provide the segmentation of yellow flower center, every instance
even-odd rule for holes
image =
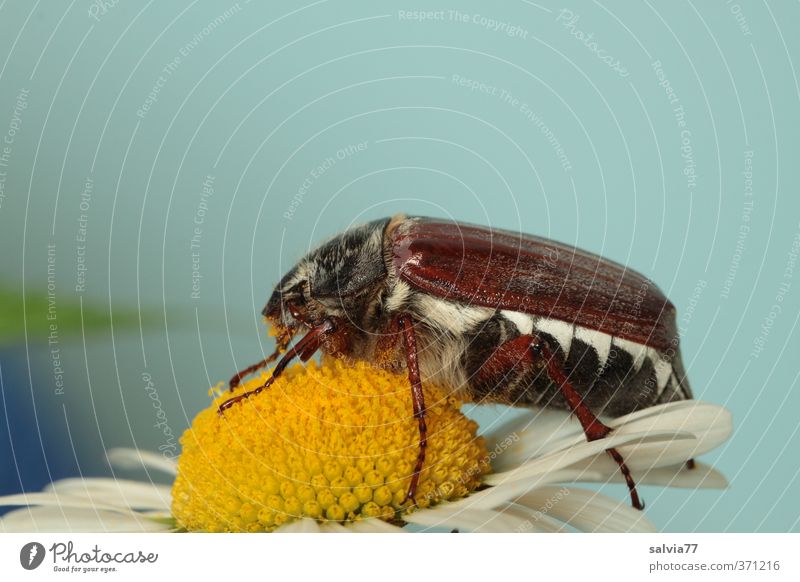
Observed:
[[[287,522],[308,517],[323,521],[347,522],[372,517],[399,522],[405,512],[413,510],[411,502],[402,504],[412,476],[419,445],[418,421],[413,417],[411,396],[407,376],[375,369],[361,362],[351,367],[337,360],[325,359],[321,366],[313,362],[288,368],[270,388],[228,408],[221,417],[216,410],[231,394],[221,394],[208,409],[201,412],[181,438],[183,448],[173,489],[172,511],[178,525],[190,531],[270,531]],[[419,508],[465,496],[480,485],[482,476],[490,470],[483,438],[476,436],[477,424],[460,413],[460,402],[439,387],[428,385],[424,389],[427,408],[428,450],[416,495]],[[241,385],[237,392],[253,390],[265,382],[268,373]]]

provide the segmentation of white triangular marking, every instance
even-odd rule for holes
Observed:
[[[551,335],[559,344],[566,357],[568,357],[574,332],[574,329],[572,324],[560,320],[543,318],[536,321],[536,326],[539,331]]]
[[[505,318],[515,324],[521,335],[530,335],[533,331],[533,317],[527,314],[518,312],[504,310],[500,312]]]
[[[587,328],[580,327],[576,327],[575,338],[594,348],[597,354],[600,368],[604,367],[608,359],[611,347],[612,336],[603,332]]]
[[[669,361],[662,359],[656,350],[652,348],[648,348],[648,356],[653,364],[656,376],[658,392],[657,393],[657,399],[662,394],[672,373],[672,367]]]
[[[619,338],[614,338],[613,343],[631,356],[633,360],[633,367],[636,372],[640,370],[645,358],[648,353],[648,346],[628,340]]]

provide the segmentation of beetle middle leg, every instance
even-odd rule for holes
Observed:
[[[427,428],[425,418],[425,404],[419,367],[415,332],[411,316],[407,314],[400,314],[396,319],[396,323],[399,327],[403,337],[408,375],[411,386],[412,393],[413,413],[418,422],[419,436],[419,445],[417,458],[409,487],[406,495],[402,502],[412,501],[416,504],[415,497],[426,455],[427,443]]]
[[[498,378],[505,382],[508,375],[513,375],[512,370],[519,366],[528,370],[538,363],[542,364],[550,380],[558,386],[570,409],[580,422],[588,441],[598,440],[607,436],[612,429],[600,421],[585,403],[571,382],[559,358],[543,339],[535,335],[522,335],[509,340],[502,344],[485,360],[477,371],[478,381],[489,385],[496,384]],[[619,452],[614,447],[605,450],[618,465],[629,489],[632,506],[643,510],[644,506],[640,499],[630,471]]]

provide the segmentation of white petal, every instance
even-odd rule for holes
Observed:
[[[519,530],[519,533],[557,533],[565,531],[565,527],[562,523],[539,511],[523,505],[513,504],[509,504],[501,508],[503,512],[520,517],[525,520],[525,526]]]
[[[151,483],[121,479],[105,478],[71,478],[53,482],[43,490],[58,495],[66,495],[86,499],[94,503],[124,508],[153,509],[169,511],[171,504],[171,492],[168,486]]]
[[[490,510],[504,507],[519,497],[537,487],[553,483],[572,480],[576,476],[576,471],[556,471],[534,476],[528,479],[515,479],[497,486],[487,488],[463,498],[449,502],[444,502],[431,509],[426,509],[423,511],[435,511],[442,516],[456,515],[466,510]]]
[[[612,423],[623,424],[632,422],[652,416],[659,415],[669,412],[674,413],[686,409],[691,409],[699,403],[706,404],[713,406],[717,405],[710,404],[695,400],[680,400],[642,409],[629,414],[612,419]]]
[[[541,456],[553,450],[557,450],[585,438],[577,420],[572,418],[568,412],[555,410],[536,410],[493,428],[485,436],[493,471],[505,471],[537,456]]]
[[[108,505],[99,503],[94,503],[89,499],[67,495],[57,495],[51,492],[35,492],[33,493],[23,493],[8,495],[0,497],[0,506],[59,506],[92,509],[96,508],[101,509],[106,509],[114,511],[128,511],[121,507]]]
[[[329,522],[320,525],[320,531],[323,533],[355,533],[347,526],[343,525],[336,522]]]
[[[695,441],[691,435],[661,430],[626,434],[612,433],[606,438],[590,442],[583,442],[570,447],[527,462],[512,470],[491,474],[484,478],[484,482],[495,485],[517,479],[526,479],[565,468],[584,459],[603,454],[606,449],[613,448],[620,450],[622,445],[634,442],[659,442],[662,448],[673,441],[678,440],[686,440]]]
[[[695,434],[695,442],[686,441],[674,442],[665,448],[662,443],[639,444],[634,447],[620,447],[619,451],[630,468],[646,468],[673,465],[713,449],[729,438],[732,431],[731,415],[727,410],[716,405],[698,401],[679,401],[649,408],[606,422],[618,435],[652,431],[671,431]],[[507,423],[489,433],[486,439],[494,472],[505,472],[536,457],[541,457],[560,450],[565,450],[585,442],[585,437],[578,421],[565,412],[557,411],[541,411]]]
[[[587,489],[560,487],[542,487],[534,490],[518,499],[518,503],[540,511],[582,531],[591,532],[655,532],[654,526],[649,522],[641,511],[629,507],[626,503]]]
[[[308,518],[305,518],[293,521],[281,526],[275,530],[275,533],[317,533],[321,531],[319,526],[315,519]]]
[[[684,488],[696,488],[725,489],[728,485],[727,479],[719,472],[710,466],[696,461],[694,469],[688,469],[684,462],[676,465],[641,471],[632,470],[633,477],[637,485],[656,485],[665,487]],[[578,476],[574,479],[586,482],[604,482],[625,483],[618,466],[608,455],[585,460],[570,467],[577,470]]]
[[[494,486],[472,494],[465,498],[441,505],[442,510],[456,512],[466,508],[485,509],[491,509],[498,508],[537,487],[559,482],[572,481],[579,472],[573,471],[560,471],[556,470],[535,474],[523,479],[506,479]],[[485,478],[483,482],[489,482]]]
[[[32,506],[41,505],[47,506],[82,507],[89,509],[97,508],[114,510],[122,509],[115,506],[111,507],[106,505],[93,503],[88,499],[81,497],[74,497],[71,495],[57,495],[53,493],[16,493],[12,495],[3,495],[0,499],[0,507],[18,505]]]
[[[130,512],[124,513],[112,511],[77,508],[73,507],[31,507],[13,511],[0,518],[0,531],[10,532],[148,532],[169,531],[171,526]]]
[[[143,467],[149,469],[155,469],[171,475],[177,475],[177,465],[175,460],[166,457],[158,453],[129,448],[116,448],[106,451],[108,461],[112,466],[123,469],[138,469]]]
[[[383,520],[375,518],[363,520],[348,524],[347,527],[352,530],[358,533],[408,533],[402,528],[391,524]]]
[[[526,520],[518,516],[493,510],[464,509],[456,513],[452,513],[448,511],[441,511],[441,505],[431,509],[425,509],[417,511],[409,515],[404,516],[404,521],[418,525],[440,528],[455,529],[462,531],[485,532],[510,532],[523,531],[527,526]]]
[[[636,469],[675,465],[713,449],[727,440],[732,432],[732,418],[729,411],[719,406],[697,401],[684,401],[688,403],[678,408],[667,405],[657,407],[648,414],[626,422],[622,419],[611,420],[609,424],[617,435],[638,432],[672,430],[691,433],[696,437],[694,441],[671,442],[666,448],[655,443],[634,445],[629,447],[619,447],[618,450],[631,470]]]

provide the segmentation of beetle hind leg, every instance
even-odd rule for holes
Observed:
[[[604,438],[611,432],[611,428],[600,421],[584,402],[569,380],[566,374],[552,350],[543,342],[537,339],[531,344],[534,352],[539,352],[544,359],[548,375],[552,381],[558,385],[570,408],[581,424],[588,441],[598,440]],[[640,500],[633,477],[622,456],[614,447],[605,450],[618,465],[629,489],[632,506],[640,510],[644,509],[644,502]]]
[[[505,401],[499,395],[494,393],[499,385],[519,383],[521,378],[529,375],[532,369],[542,366],[553,383],[558,386],[570,409],[580,422],[588,441],[603,439],[611,432],[611,428],[601,422],[585,403],[570,381],[559,358],[544,339],[535,335],[521,335],[508,340],[501,344],[473,370],[477,396],[484,396],[490,401]],[[618,465],[628,486],[633,507],[643,510],[644,504],[640,499],[631,473],[623,458],[616,449],[611,448],[606,451]]]

